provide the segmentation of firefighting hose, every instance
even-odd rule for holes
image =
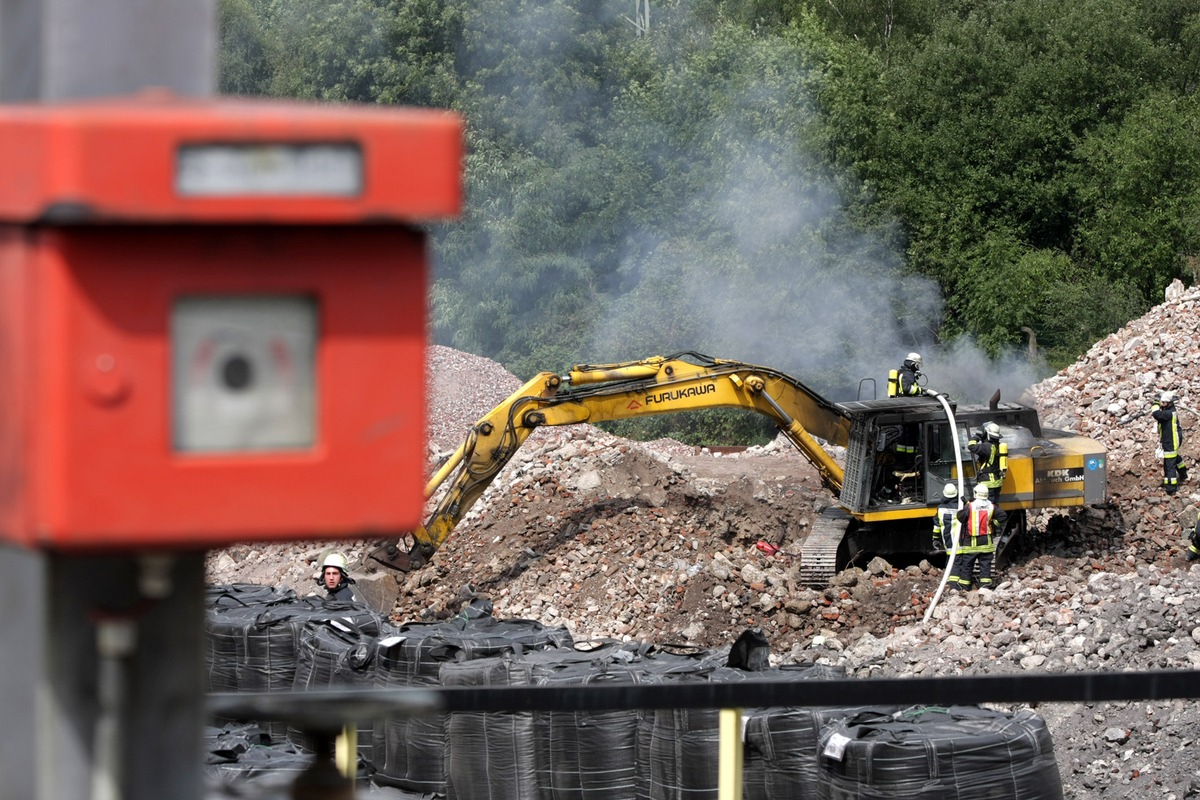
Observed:
[[[935,397],[942,405],[945,411],[953,438],[956,466],[958,478],[958,507],[961,511],[964,495],[963,466],[957,426],[952,410],[948,402],[942,394],[927,390],[928,395]],[[958,526],[951,524],[951,548],[941,580],[927,609],[923,619],[923,624],[928,623],[949,579],[953,569],[954,560],[957,553],[959,543]]]

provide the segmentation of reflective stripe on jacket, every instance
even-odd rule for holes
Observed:
[[[973,439],[968,444],[968,450],[974,454],[978,461],[978,480],[991,489],[999,489],[1003,482],[1003,475],[1000,468],[1000,443],[989,440],[980,441]]]
[[[898,389],[899,395],[915,396],[924,394],[924,389],[918,383],[918,372],[902,366],[899,372],[899,385]]]

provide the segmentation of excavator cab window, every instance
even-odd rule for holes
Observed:
[[[929,424],[927,438],[928,452],[927,468],[924,476],[926,496],[932,499],[941,497],[942,489],[947,482],[957,482],[958,478],[954,448],[954,438],[948,423]],[[966,428],[960,425],[959,432],[960,446],[966,455]],[[970,463],[969,453],[963,461],[964,466]]]
[[[913,422],[887,425],[880,427],[877,435],[873,485],[870,505],[876,507],[882,506],[923,504],[926,491],[924,477],[927,458],[923,424]]]

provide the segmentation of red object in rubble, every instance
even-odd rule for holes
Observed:
[[[774,556],[780,553],[780,548],[763,540],[761,540],[756,543],[756,548],[768,556]]]

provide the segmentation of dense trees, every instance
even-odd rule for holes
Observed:
[[[993,356],[1022,345],[1022,327],[1033,329],[1053,365],[1060,365],[1156,301],[1175,276],[1192,283],[1200,241],[1200,13],[1190,0],[775,0],[663,0],[651,3],[651,29],[641,37],[630,23],[634,2],[615,0],[222,0],[222,87],[227,92],[453,107],[469,121],[468,210],[462,220],[435,230],[436,271],[431,314],[436,340],[498,359],[518,373],[691,349],[762,362],[801,373],[826,390],[845,393],[862,374],[880,377],[907,348],[973,341]]]

